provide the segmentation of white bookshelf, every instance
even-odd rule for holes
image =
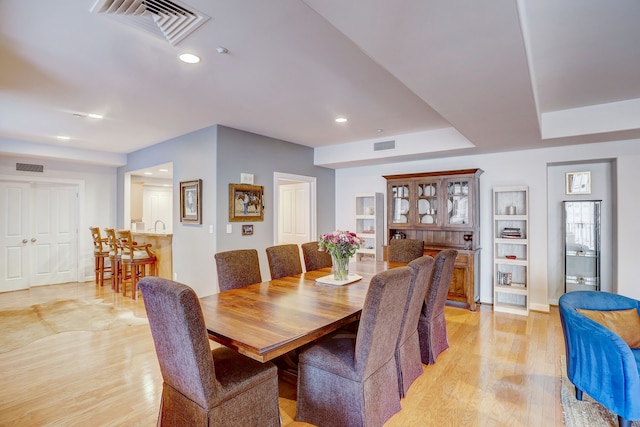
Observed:
[[[494,272],[493,276],[494,292],[494,311],[525,315],[529,315],[529,198],[527,186],[512,186],[510,187],[497,187],[493,189],[493,258]]]
[[[368,259],[375,260],[383,260],[382,250],[384,231],[384,223],[383,219],[384,207],[383,193],[371,193],[369,194],[359,194],[355,196],[356,208],[356,227],[355,231],[357,235],[365,240],[364,244],[356,253],[356,259],[359,261]]]

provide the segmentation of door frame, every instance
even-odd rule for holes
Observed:
[[[277,244],[279,233],[280,185],[285,184],[281,181],[288,181],[287,184],[298,183],[308,183],[309,185],[310,212],[309,219],[309,226],[310,240],[313,240],[313,236],[317,236],[317,178],[315,177],[291,174],[278,172],[274,172],[273,190],[273,204],[274,208],[273,229],[274,230],[273,239],[274,244]]]
[[[77,281],[81,282],[85,281],[84,265],[81,261],[81,254],[93,252],[92,242],[88,241],[91,239],[80,239],[80,234],[79,230],[84,229],[88,229],[89,225],[85,223],[84,201],[85,195],[85,183],[83,180],[49,177],[27,176],[21,176],[0,174],[0,181],[7,181],[29,183],[55,184],[76,185],[78,192],[78,198],[76,206],[77,211],[76,214],[77,221],[76,236],[76,273]],[[89,245],[91,242],[91,248]]]

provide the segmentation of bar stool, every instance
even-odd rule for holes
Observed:
[[[149,275],[154,276],[155,274],[157,257],[150,250],[151,244],[138,245],[132,238],[131,230],[118,230],[117,233],[119,242],[121,271],[121,280],[123,296],[126,296],[126,280],[130,280],[132,293],[130,298],[137,299],[137,284],[139,279],[147,275],[146,267],[149,266]]]
[[[115,229],[111,228],[105,228],[105,232],[107,235],[107,242],[109,246],[109,255],[111,266],[112,289],[117,292],[120,292],[120,285],[122,280],[121,263],[121,253],[118,242]]]
[[[104,276],[105,272],[111,272],[111,268],[109,266],[105,266],[105,260],[109,255],[109,251],[106,246],[107,239],[101,238],[100,230],[99,227],[89,227],[92,236],[94,248],[95,268],[95,281],[97,285],[102,286],[104,285]]]

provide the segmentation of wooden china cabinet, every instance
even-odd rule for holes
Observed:
[[[458,170],[383,176],[387,181],[387,239],[401,238],[422,239],[425,243],[425,255],[435,256],[440,251],[446,249],[456,249],[458,253],[448,295],[448,302],[452,305],[461,305],[475,312],[479,281],[480,259],[479,234],[479,176],[484,172],[480,169]]]

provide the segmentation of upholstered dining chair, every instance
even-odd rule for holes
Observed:
[[[244,249],[240,250],[233,250],[216,253],[214,256],[216,264],[220,292],[262,282],[258,254],[257,250],[253,249]]]
[[[438,253],[435,258],[430,284],[427,288],[427,292],[418,323],[418,332],[422,362],[427,365],[434,364],[438,355],[449,347],[447,333],[444,309],[450,284],[452,278],[457,251],[449,248]]]
[[[397,368],[400,397],[404,397],[412,383],[423,373],[418,332],[418,323],[421,311],[425,301],[426,292],[431,279],[434,261],[431,256],[421,256],[408,264],[412,269],[412,279],[404,314],[402,326],[395,354]]]
[[[155,277],[145,277],[139,282],[163,379],[163,387],[158,422],[158,426],[201,426],[232,425],[261,427],[280,425],[277,368],[271,362],[259,363],[224,346],[211,350],[198,297],[190,287],[166,279]]]
[[[104,285],[104,277],[106,272],[111,272],[111,267],[106,265],[105,261],[109,256],[109,250],[106,238],[102,238],[99,227],[90,227],[94,247],[95,271],[95,281],[97,285],[102,286]]]
[[[310,271],[317,270],[323,268],[332,266],[332,260],[331,255],[324,251],[319,251],[319,246],[317,240],[312,242],[308,242],[301,245],[306,271]]]
[[[294,244],[284,244],[266,248],[266,252],[270,271],[271,279],[278,279],[282,277],[290,276],[300,274],[302,273],[302,267],[298,245]]]
[[[119,247],[118,240],[115,229],[111,228],[105,228],[105,232],[107,236],[107,241],[109,248],[109,256],[111,268],[112,287],[116,292],[120,292],[121,276],[121,252]]]
[[[121,253],[120,257],[121,265],[122,278],[121,282],[122,286],[123,296],[126,296],[126,280],[130,280],[132,294],[131,299],[137,299],[138,296],[137,287],[139,279],[147,275],[147,267],[149,267],[149,275],[155,275],[155,271],[157,258],[150,249],[152,244],[138,244],[133,241],[132,235],[130,230],[117,230],[119,246]]]
[[[407,263],[422,256],[424,251],[424,241],[416,239],[391,239],[389,243],[388,262],[400,262]]]
[[[395,392],[398,386],[397,371],[394,354],[399,335],[412,274],[411,268],[406,266],[388,270],[376,275],[371,279],[363,307],[357,334],[338,334],[327,337],[301,352],[299,358],[298,395],[296,410],[296,420],[320,426],[362,426],[375,427],[380,426],[401,409],[399,393]]]

